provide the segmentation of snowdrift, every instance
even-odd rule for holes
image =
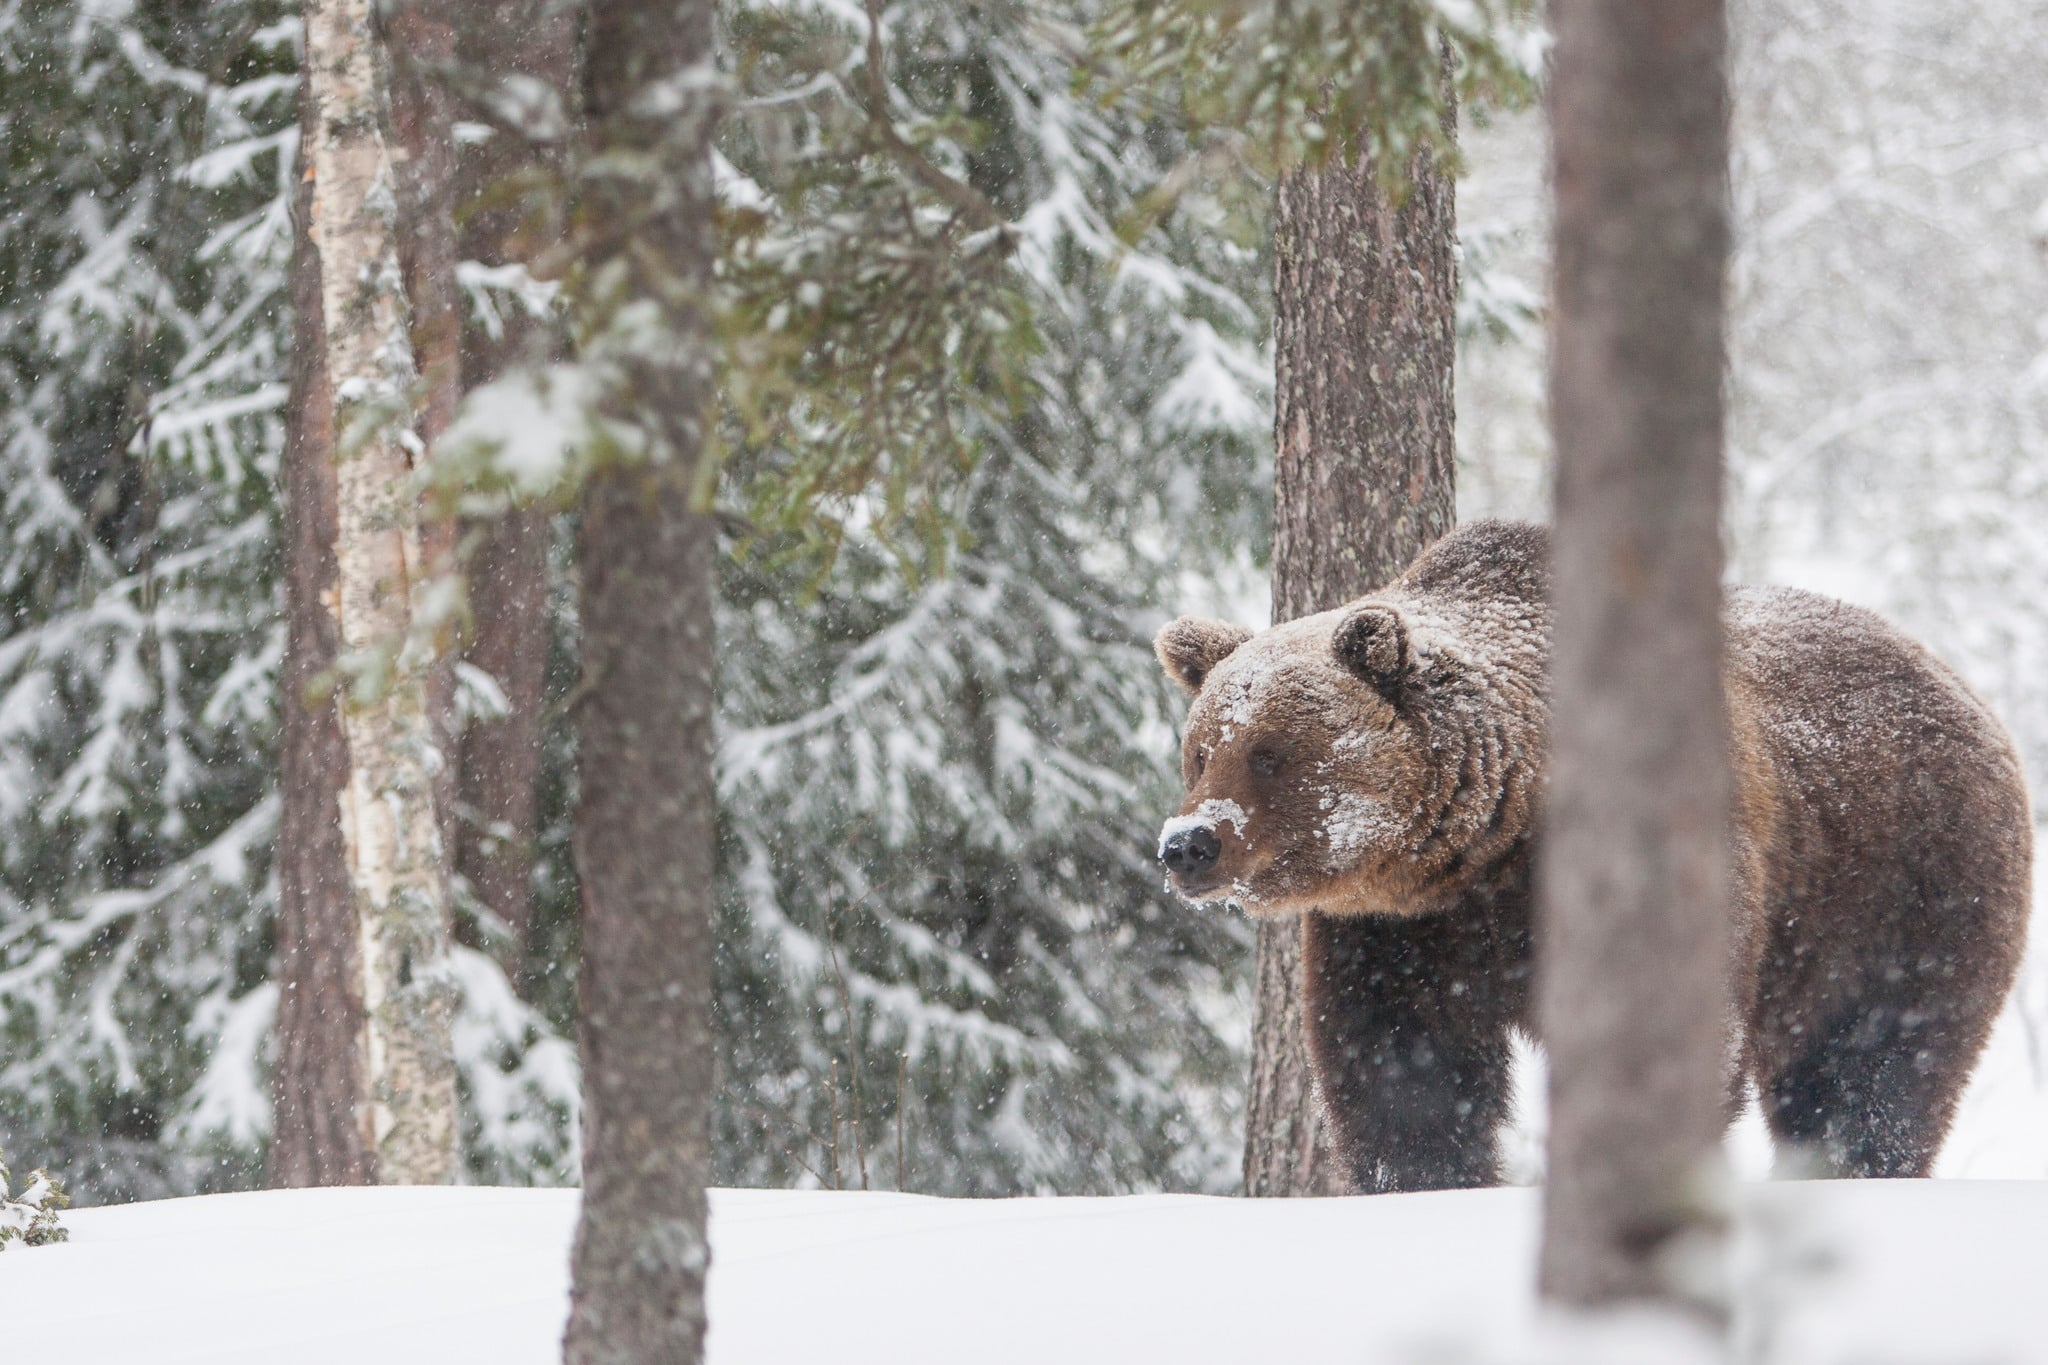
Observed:
[[[960,1365],[965,1362],[1071,1365],[1418,1362],[1479,1365],[1564,1359],[1540,1326],[1530,1287],[1538,1192],[1503,1189],[1343,1200],[1254,1201],[1188,1196],[961,1201],[888,1194],[723,1190],[714,1192],[710,1359],[716,1365]],[[0,1339],[6,1359],[114,1362],[481,1362],[540,1365],[558,1360],[576,1192],[466,1188],[284,1191],[220,1196],[70,1212],[71,1243],[0,1254]],[[1924,1181],[1745,1185],[1737,1286],[1751,1358],[1807,1365],[2048,1364],[2048,1184]]]

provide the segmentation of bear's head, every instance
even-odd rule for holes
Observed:
[[[1530,830],[1541,776],[1547,611],[1528,603],[1419,601],[1393,593],[1258,632],[1195,617],[1172,622],[1159,633],[1154,648],[1167,674],[1192,698],[1181,755],[1187,800],[1162,831],[1159,853],[1175,890],[1193,901],[1232,901],[1256,916],[1281,916],[1311,909],[1333,914],[1419,914],[1438,908],[1502,860]]]

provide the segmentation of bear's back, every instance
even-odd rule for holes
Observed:
[[[1789,1056],[1814,1031],[1844,1027],[1835,1012],[1869,1014],[1914,967],[1984,977],[1981,991],[1952,980],[1953,993],[1914,990],[1910,1010],[1921,1014],[1968,1002],[2009,978],[2023,946],[2031,859],[2031,821],[2019,760],[2002,726],[1953,671],[1871,611],[1800,590],[1742,587],[1729,593],[1727,608],[1727,692],[1738,782],[1736,822],[1738,877],[1748,888],[1752,995],[1742,1003],[1754,1044],[1767,1055]]]
[[[1848,786],[1879,790],[1903,783],[1921,792],[1947,777],[1980,783],[1994,776],[2019,785],[2018,760],[2001,725],[1954,671],[1876,614],[1856,606],[1797,589],[1744,587],[1730,590],[1725,610],[1730,713],[1754,719],[1768,737],[1772,758],[1803,775],[1802,789],[1814,796]]]

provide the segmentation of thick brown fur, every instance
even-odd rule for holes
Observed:
[[[1547,532],[1526,523],[1478,522],[1447,535],[1388,588],[1343,608],[1254,633],[1218,622],[1176,621],[1156,641],[1163,667],[1194,697],[1182,753],[1188,796],[1161,847],[1198,835],[1213,866],[1171,859],[1176,887],[1193,900],[1235,902],[1254,915],[1303,915],[1305,1029],[1314,1072],[1340,1155],[1360,1190],[1436,1188],[1498,1181],[1497,1130],[1507,1117],[1511,1031],[1532,1033],[1530,868],[1538,843],[1545,765],[1550,621]],[[1728,596],[1725,681],[1736,771],[1732,1095],[1753,1084],[1774,1137],[1839,1175],[1926,1175],[2018,967],[2029,901],[2031,821],[2019,763],[2004,729],[1952,671],[1870,612],[1798,591],[1737,589]]]

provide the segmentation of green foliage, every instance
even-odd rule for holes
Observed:
[[[1415,155],[1429,153],[1457,167],[1456,107],[1520,102],[1532,92],[1541,51],[1529,0],[1119,0],[1088,35],[1096,60],[1088,74],[1107,100],[1156,97],[1174,102],[1199,140],[1197,149],[1154,188],[1136,218],[1142,225],[1198,182],[1245,170],[1266,181],[1300,165],[1317,165],[1331,157],[1372,163],[1388,188],[1398,190]]]
[[[1145,642],[1170,593],[1241,565],[1233,553],[1265,534],[1264,257],[1195,222],[1172,223],[1135,249],[1117,239],[1108,216],[1185,148],[1174,122],[1129,107],[1104,113],[1071,96],[1071,55],[1040,40],[1047,24],[1076,32],[1089,6],[960,7],[922,0],[863,13],[758,3],[729,9],[727,54],[738,93],[721,135],[718,312],[726,475],[719,501],[735,557],[721,584],[718,1180],[733,1183],[856,1183],[862,1146],[873,1183],[953,1194],[1228,1187],[1234,1179],[1242,1053],[1227,1024],[1246,943],[1240,925],[1177,908],[1160,890],[1151,857],[1154,828],[1172,801],[1172,715]],[[573,1016],[573,976],[558,955],[574,925],[564,803],[551,804],[544,918],[529,984],[564,1028]],[[566,430],[551,397],[523,409]]]
[[[1117,240],[1109,216],[1185,148],[1175,122],[1129,106],[1104,111],[1072,97],[1072,50],[1045,35],[1077,32],[1091,5],[957,6],[895,3],[877,15],[896,146],[868,120],[869,31],[858,20],[775,7],[769,34],[813,39],[800,62],[742,67],[744,97],[728,124],[727,220],[760,214],[767,239],[829,265],[760,276],[762,304],[835,310],[811,331],[841,354],[784,372],[811,385],[875,381],[874,403],[901,404],[921,385],[948,408],[913,436],[932,483],[906,500],[944,513],[947,574],[909,576],[886,490],[855,493],[827,525],[772,534],[758,491],[797,470],[852,470],[861,454],[860,395],[805,394],[809,418],[736,433],[726,505],[752,524],[749,549],[726,574],[721,615],[719,1036],[724,1080],[714,1153],[722,1182],[856,1184],[863,1147],[872,1184],[960,1194],[1229,1188],[1235,1178],[1242,1057],[1229,1026],[1245,949],[1241,925],[1180,908],[1161,892],[1150,850],[1173,795],[1169,754],[1176,702],[1160,688],[1146,639],[1177,591],[1235,567],[1232,551],[1261,541],[1267,513],[1261,451],[1269,428],[1262,256],[1191,220],[1164,226],[1135,247]],[[903,316],[930,317],[921,349],[882,344]],[[1028,330],[974,303],[992,294],[1024,313]],[[862,260],[904,273],[863,285]]]
[[[886,242],[827,223],[825,231],[790,230],[765,213],[741,211],[727,214],[730,247],[721,272],[733,291],[721,320],[727,367],[724,388],[730,443],[744,453],[733,461],[739,504],[755,527],[783,542],[782,553],[830,563],[855,527],[874,531],[911,576],[946,564],[958,527],[958,492],[982,452],[974,433],[984,422],[1006,420],[1022,405],[1036,339],[1021,283],[1005,259],[1008,243],[1000,229],[963,239],[954,220],[924,221],[906,212],[903,232]],[[848,197],[898,198],[900,186],[886,180],[837,188]]]
[[[856,1058],[872,1176],[889,1185],[900,1131],[911,1188],[948,1193],[1230,1187],[1235,1168],[1242,926],[1180,908],[1159,890],[1150,843],[1171,798],[1174,701],[1161,690],[1145,642],[1165,612],[1249,574],[1267,519],[1266,257],[1209,221],[1183,214],[1134,245],[1117,240],[1111,215],[1189,150],[1172,112],[1075,100],[1071,35],[1096,16],[1091,3],[972,6],[917,0],[868,15],[760,3],[732,9],[735,100],[724,129],[717,306],[728,474],[718,506],[737,555],[720,588],[720,1180],[789,1183],[826,1169],[836,1096],[845,1155]],[[83,1203],[220,1189],[259,1179],[266,1114],[278,609],[276,472],[286,344],[292,28],[283,22],[242,46],[232,83],[207,83],[247,16],[165,0],[124,11],[57,5],[10,51],[48,85],[0,74],[8,157],[31,127],[55,148],[0,193],[0,681],[0,1135],[50,1155]],[[561,562],[538,893],[544,919],[516,999],[483,954],[460,950],[466,1156],[477,1179],[558,1181],[574,1169],[573,596]],[[489,434],[457,486],[481,511],[509,500],[568,501],[599,376],[572,364],[479,394],[470,411]],[[501,267],[465,276],[472,305],[555,313],[567,291]],[[505,189],[543,221],[569,204],[545,175]],[[871,37],[887,77],[885,125],[868,116]]]
[[[4,1154],[0,1152],[0,1252],[16,1241],[26,1246],[40,1246],[68,1241],[69,1232],[59,1224],[59,1214],[70,1202],[60,1182],[40,1169],[32,1171],[19,1194],[12,1191]]]
[[[943,98],[929,111],[911,102],[888,64],[903,45],[928,49],[945,16],[916,7],[870,8],[862,21],[829,9],[740,3],[725,11],[720,53],[733,89],[692,92],[706,110],[723,109],[717,268],[709,296],[670,297],[671,305],[703,309],[715,329],[718,401],[708,458],[728,466],[726,506],[751,530],[744,546],[826,572],[851,532],[880,545],[911,578],[943,568],[959,537],[960,490],[982,452],[985,430],[1016,415],[1027,400],[1038,342],[1032,292],[1015,259],[1016,238],[1004,211],[972,184],[961,157],[985,136],[973,112]],[[486,400],[514,399],[552,428],[562,454],[553,460],[507,458],[532,438],[496,427],[475,401],[434,457],[432,479],[447,502],[479,511],[507,498],[570,505],[592,461],[640,457],[636,437],[589,411],[618,385],[606,366],[650,319],[627,305],[653,297],[654,253],[619,251],[630,235],[660,221],[653,211],[621,215],[615,202],[659,152],[650,146],[637,158],[583,146],[556,173],[532,172],[491,194],[570,227],[567,240],[534,265],[564,277],[576,302],[583,360],[502,382]],[[924,64],[923,79],[942,79],[945,60]]]
[[[960,491],[984,448],[983,431],[1016,415],[1027,399],[1038,342],[1030,293],[1013,257],[1017,240],[1002,210],[973,183],[965,161],[988,133],[971,100],[918,101],[917,88],[971,83],[973,58],[938,46],[944,16],[910,6],[868,6],[864,28],[839,12],[758,5],[734,7],[727,31],[740,96],[723,138],[732,161],[746,168],[746,192],[728,195],[722,207],[722,387],[738,508],[782,554],[828,566],[853,530],[885,548],[911,576],[943,566],[959,530]],[[913,54],[890,70],[895,52]]]

